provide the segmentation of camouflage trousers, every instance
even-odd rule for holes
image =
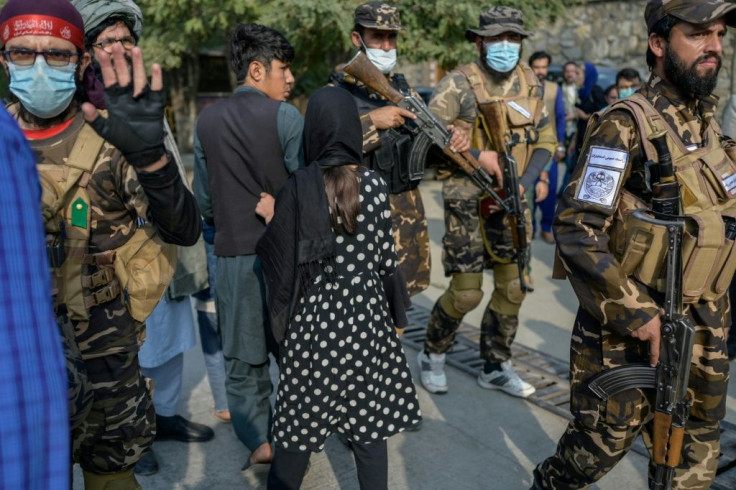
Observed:
[[[482,358],[492,363],[503,362],[511,358],[510,348],[518,329],[518,314],[525,295],[521,290],[517,265],[513,260],[515,253],[513,246],[507,218],[503,213],[495,213],[485,220],[482,228],[478,202],[483,192],[467,177],[456,174],[443,182],[446,233],[443,239],[443,263],[446,275],[453,275],[450,287],[436,303],[429,320],[425,344],[426,351],[430,353],[444,353],[450,350],[454,341],[455,333],[465,314],[480,304],[482,297],[482,273],[485,268],[492,268],[494,277],[494,288],[482,320],[480,345]]]
[[[518,330],[518,315],[505,315],[492,311],[490,301],[482,320],[480,338],[479,342],[481,358],[491,363],[501,363],[511,358],[511,352],[510,348]],[[429,319],[425,340],[425,350],[429,353],[447,353],[452,349],[456,332],[462,320],[453,317],[445,311],[440,300],[435,305]]]
[[[533,489],[545,489],[562,490],[583,488],[596,482],[611,470],[630,449],[640,432],[651,457],[652,445],[653,415],[649,406],[647,416],[638,424],[623,426],[615,426],[600,422],[591,426],[578,419],[571,421],[558,444],[556,453],[535,468]],[[686,425],[682,454],[682,461],[675,471],[672,488],[682,490],[708,489],[715,478],[720,450],[720,426],[718,422],[705,422],[691,418]],[[649,471],[650,484],[653,476],[655,467],[650,458]]]
[[[413,189],[397,194],[390,194],[391,213],[395,242],[395,246],[399,267],[406,281],[408,294],[413,296],[422,292],[429,286],[430,276],[430,257],[428,227],[424,208],[419,189]]]
[[[92,393],[90,388],[85,364],[75,339],[74,326],[65,311],[57,314],[56,318],[60,331],[66,364],[68,386],[67,390],[69,407],[70,427],[73,432],[89,414],[92,403]]]
[[[84,360],[93,401],[89,414],[73,432],[73,458],[85,471],[97,474],[109,474],[122,472],[132,468],[152,443],[155,432],[155,415],[152,402],[150,381],[142,376],[138,360],[138,351],[145,334],[145,326],[132,318],[118,298],[105,304],[91,309],[89,321],[75,321],[76,339]]]
[[[443,264],[446,275],[461,272],[481,272],[485,269],[492,268],[499,264],[512,263],[516,254],[513,244],[511,229],[507,215],[503,212],[495,212],[487,218],[481,218],[479,211],[480,200],[484,195],[482,190],[467,177],[461,174],[454,174],[443,182],[443,192],[445,227],[445,234],[443,238]],[[526,200],[522,199],[527,224],[531,222],[531,216]],[[526,228],[527,241],[531,242],[532,234],[531,225]]]

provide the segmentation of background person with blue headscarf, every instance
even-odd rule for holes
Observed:
[[[584,139],[587,125],[591,115],[596,112],[602,109],[607,105],[604,95],[604,90],[597,84],[598,80],[598,72],[595,66],[589,62],[585,62],[582,70],[580,83],[581,87],[578,92],[579,101],[576,105],[577,111],[577,126],[574,163],[577,164],[577,158]],[[571,168],[571,173],[575,168]]]

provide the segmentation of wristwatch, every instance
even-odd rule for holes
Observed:
[[[549,178],[540,178],[542,177],[538,178],[538,181],[543,182],[548,185],[549,185],[550,181]]]
[[[557,147],[556,151],[559,152],[563,152],[565,151],[565,147],[561,145]]]

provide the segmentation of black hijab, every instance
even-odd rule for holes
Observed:
[[[317,91],[310,99],[305,118],[303,146],[307,167],[295,171],[277,196],[274,215],[256,248],[256,252],[261,260],[266,289],[266,297],[274,336],[279,343],[283,340],[291,317],[300,297],[315,278],[321,274],[331,276],[337,272],[334,263],[334,233],[332,229],[322,170],[327,167],[362,163],[362,129],[357,108],[349,92],[335,87],[326,87]]]
[[[315,164],[322,168],[350,164],[360,164],[362,160],[362,129],[356,104],[351,94],[346,90],[335,87],[324,87],[316,92],[310,99],[306,112],[303,136],[303,148],[307,166]]]

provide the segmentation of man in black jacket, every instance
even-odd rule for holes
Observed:
[[[232,66],[240,85],[228,99],[205,109],[197,122],[195,138],[195,193],[205,221],[215,227],[215,237],[217,308],[228,377],[226,383],[229,409],[236,434],[252,453],[246,465],[271,462],[272,456],[270,442],[271,409],[269,399],[272,389],[270,377],[267,341],[272,339],[267,323],[263,292],[263,280],[255,247],[273,213],[274,196],[302,161],[301,141],[303,121],[296,108],[283,102],[288,98],[294,79],[289,67],[294,55],[293,48],[281,33],[256,23],[236,26],[231,40]]]

